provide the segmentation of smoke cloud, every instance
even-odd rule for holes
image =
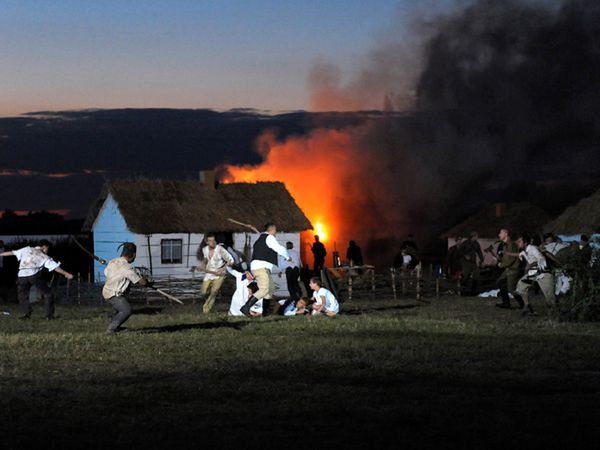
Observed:
[[[391,237],[400,238],[410,231],[425,239],[440,232],[469,207],[483,203],[490,189],[507,189],[522,182],[547,182],[572,176],[600,180],[600,104],[600,2],[589,0],[570,0],[561,2],[501,1],[484,0],[465,3],[453,13],[419,22],[413,29],[412,51],[392,39],[369,55],[367,67],[353,80],[343,84],[340,70],[328,63],[318,63],[309,77],[315,109],[362,110],[378,105],[386,111],[362,126],[337,130],[316,130],[309,135],[279,142],[272,136],[263,142],[265,165],[237,171],[234,179],[282,179],[313,221],[316,214],[314,204],[321,204],[342,243],[350,239],[370,242],[370,259],[389,263]],[[318,201],[303,198],[313,188],[318,191]],[[300,170],[281,169],[299,164]],[[409,107],[411,112],[393,112]]]

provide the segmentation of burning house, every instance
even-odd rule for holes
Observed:
[[[279,242],[291,241],[295,248],[300,248],[300,233],[313,227],[282,182],[236,183],[216,185],[213,177],[209,176],[203,181],[128,180],[107,182],[84,224],[85,229],[93,233],[94,253],[105,260],[119,256],[118,247],[124,241],[134,242],[138,248],[136,266],[148,268],[155,277],[190,277],[190,268],[197,265],[196,254],[207,232],[217,233],[219,239],[241,254],[249,255],[258,234],[227,219],[233,218],[261,229],[264,224],[271,221],[277,224]],[[96,261],[94,271],[96,281],[103,281],[103,266]],[[281,289],[286,289],[284,276],[276,279]]]

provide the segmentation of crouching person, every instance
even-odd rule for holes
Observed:
[[[145,278],[140,276],[136,271],[132,264],[136,257],[136,253],[137,249],[135,244],[128,242],[122,244],[123,249],[120,257],[110,260],[104,271],[106,277],[106,281],[102,291],[103,298],[116,310],[105,334],[112,335],[118,332],[122,324],[130,317],[132,310],[126,296],[131,283],[136,284],[138,283],[143,286],[149,286],[150,282]]]
[[[527,262],[525,270],[525,275],[518,281],[515,294],[515,297],[519,296],[522,297],[525,306],[524,315],[533,314],[534,310],[529,301],[529,293],[534,283],[537,283],[548,305],[552,307],[556,307],[557,303],[554,291],[555,282],[553,274],[547,267],[547,261],[536,245],[533,245],[530,237],[526,235],[522,235],[517,241],[517,245],[521,251],[519,257]]]
[[[314,290],[313,295],[314,303],[312,307],[312,314],[315,315],[324,314],[330,317],[337,315],[339,312],[339,304],[333,293],[321,285],[321,279],[314,277],[310,279],[309,287]]]

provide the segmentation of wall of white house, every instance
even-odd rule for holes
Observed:
[[[138,248],[135,264],[138,267],[145,267],[152,270],[153,276],[157,278],[169,277],[180,278],[187,278],[191,277],[190,269],[198,264],[196,253],[204,238],[204,234],[196,233],[170,233],[166,234],[136,235],[135,242]],[[181,262],[173,263],[162,261],[162,251],[161,244],[163,240],[181,240],[182,244],[182,255]]]

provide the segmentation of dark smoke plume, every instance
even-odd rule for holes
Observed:
[[[362,172],[368,195],[357,210],[354,199],[344,199],[338,205],[356,226],[356,234],[375,230],[397,236],[410,231],[429,236],[437,234],[463,214],[492,200],[533,202],[552,206],[553,198],[541,198],[532,191],[514,187],[536,184],[575,183],[591,179],[597,188],[600,182],[600,1],[585,0],[545,3],[484,0],[470,3],[459,11],[426,24],[427,36],[422,55],[422,70],[416,81],[416,108],[401,118],[391,113],[389,120],[377,121],[368,127],[350,132],[372,165]],[[493,198],[498,190],[512,197]],[[365,205],[370,205],[370,214],[365,215]]]

